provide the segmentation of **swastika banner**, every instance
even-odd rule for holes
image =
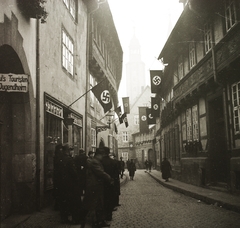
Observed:
[[[150,130],[149,129],[147,121],[147,117],[146,108],[148,107],[138,107],[139,109],[139,129],[140,133],[146,133]]]
[[[108,112],[112,107],[112,102],[110,92],[108,87],[108,83],[106,79],[105,79],[99,83],[94,87],[91,89],[95,96],[98,100],[102,106],[104,110],[104,113]]]
[[[161,70],[150,70],[150,74],[151,86],[151,92],[154,93],[158,93],[160,92],[161,82],[163,74],[163,71]]]
[[[129,101],[129,97],[123,97],[122,100],[123,101],[124,113],[129,114],[130,112],[130,106]]]
[[[151,107],[152,111],[151,112],[154,117],[159,117],[160,115],[160,98],[156,97],[151,97]]]

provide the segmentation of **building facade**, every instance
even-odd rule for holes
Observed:
[[[185,3],[185,7],[182,13],[159,56],[163,62],[169,64],[165,67],[162,82],[162,90],[157,94],[166,101],[161,110],[161,125],[157,132],[159,139],[161,157],[168,157],[172,164],[174,177],[185,182],[197,185],[213,185],[224,184],[227,189],[240,191],[239,161],[240,157],[239,130],[239,84],[239,61],[240,29],[239,25],[240,11],[239,1],[231,0],[214,1],[202,3],[192,0]]]
[[[88,52],[87,83],[86,88],[90,89],[95,86],[105,78],[106,78],[112,99],[112,108],[110,112],[104,113],[100,104],[94,95],[91,91],[86,95],[86,126],[87,132],[91,132],[91,134],[86,134],[86,151],[95,151],[101,144],[109,147],[111,153],[117,153],[117,144],[114,120],[114,111],[118,106],[118,95],[117,95],[122,75],[122,64],[123,52],[113,20],[111,12],[107,1],[103,1],[103,3],[97,4],[89,4],[91,8],[88,15],[89,19],[88,21],[89,35]],[[103,126],[107,126],[110,128],[100,128]]]
[[[96,137],[97,119],[102,126],[111,117],[103,117],[107,120],[100,121],[104,114],[101,106],[96,102],[92,105],[92,96],[90,92],[92,80],[90,74],[99,81],[102,74],[107,75],[111,95],[113,99],[113,107],[117,105],[117,92],[121,77],[122,52],[107,2],[76,0],[60,0],[57,5],[54,0],[49,0],[44,3],[40,1],[1,1],[0,6],[0,98],[0,142],[1,164],[1,220],[14,213],[29,213],[46,205],[52,200],[53,186],[53,175],[55,146],[60,143],[64,144],[68,143],[74,150],[74,155],[78,154],[80,147],[87,151],[92,149],[93,144],[97,146],[96,140],[104,139],[105,145],[115,149],[117,145],[112,129],[103,136]],[[108,52],[104,49],[100,50],[94,37],[90,37],[93,28],[92,23],[95,16],[98,11],[99,28],[102,26],[101,31],[106,31],[99,39],[105,38],[108,45]],[[103,53],[108,53],[108,63],[101,57]],[[96,114],[92,114],[93,105]]]

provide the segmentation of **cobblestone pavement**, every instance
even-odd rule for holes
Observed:
[[[164,187],[151,178],[149,178],[149,175],[142,170],[137,170],[134,181],[129,180],[127,184],[122,187],[121,192],[120,203],[122,204],[113,215],[113,219],[111,223],[111,228],[159,228],[157,227],[166,228],[213,228],[240,228],[240,214],[235,212],[224,209],[213,205],[209,205],[195,199],[176,192]]]

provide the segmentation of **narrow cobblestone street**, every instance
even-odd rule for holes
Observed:
[[[120,201],[121,205],[113,214],[113,219],[111,222],[111,228],[188,228],[238,228],[240,223],[240,214],[229,210],[224,209],[215,205],[209,205],[199,200],[174,191],[161,185],[147,174],[144,170],[137,170],[133,181],[128,179],[128,180],[121,188],[121,192]],[[24,222],[20,224],[17,228],[79,228],[81,225],[69,225],[61,224],[59,213],[51,208],[46,208],[46,209],[31,216]],[[88,222],[85,228],[91,228],[90,223]],[[128,172],[125,172],[126,176],[128,177]]]
[[[178,228],[182,227],[191,228],[208,228],[210,227],[235,228],[239,227],[240,221],[240,214],[212,205],[208,205],[195,199],[173,191],[164,187],[149,177],[149,175],[142,170],[137,170],[134,181],[129,181],[121,190],[121,195],[120,202],[122,205],[114,214],[111,224],[112,228],[128,227],[135,228],[155,228],[159,227],[164,228]]]

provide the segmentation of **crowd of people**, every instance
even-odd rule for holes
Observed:
[[[97,148],[95,152],[89,150],[88,154],[81,148],[78,155],[74,155],[73,151],[67,143],[66,145],[57,145],[55,149],[54,164],[54,187],[55,207],[60,213],[62,223],[80,224],[82,228],[85,227],[87,217],[91,222],[93,227],[110,227],[109,223],[112,219],[112,213],[120,206],[119,202],[120,190],[120,178],[123,178],[124,172],[126,167],[129,173],[130,180],[134,180],[136,168],[134,160],[135,159],[127,160],[125,165],[122,156],[119,161],[110,151],[108,147]],[[165,158],[161,164],[162,178],[168,181],[169,177],[171,177],[171,166],[168,160]],[[146,160],[145,162],[146,170],[151,172],[152,164],[151,160]]]
[[[123,174],[125,170],[125,163],[120,157],[120,161],[116,159],[114,155],[110,153],[109,147],[97,148],[95,152],[89,151],[87,155],[83,149],[79,149],[79,155],[74,156],[71,148],[67,145],[57,145],[55,149],[54,166],[54,185],[55,209],[60,211],[61,221],[63,223],[79,224],[83,227],[85,227],[86,219],[90,218],[93,227],[110,227],[109,223],[112,219],[112,213],[120,206],[119,202],[120,188],[120,178],[123,178]],[[129,171],[132,165],[133,161],[129,162]],[[135,170],[131,172],[131,177],[133,178],[136,167]]]

